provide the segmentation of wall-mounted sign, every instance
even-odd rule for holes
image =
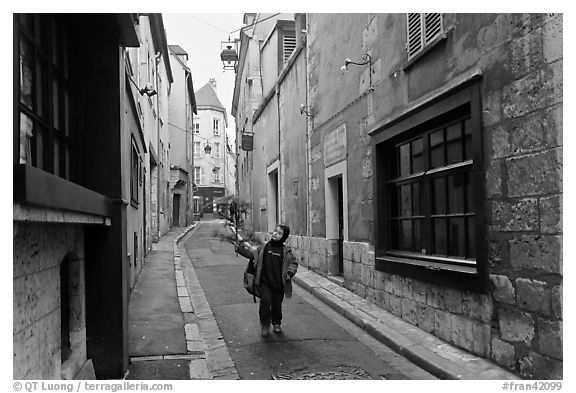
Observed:
[[[247,151],[252,151],[253,149],[253,134],[242,134],[242,139],[241,146],[242,150]]]
[[[342,124],[342,125],[330,132],[324,136],[324,164],[326,168],[336,163],[345,159],[347,151],[346,136],[346,125]]]

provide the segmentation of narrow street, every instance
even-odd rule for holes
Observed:
[[[182,243],[191,261],[200,284],[221,332],[231,358],[241,379],[436,379],[432,375],[424,371],[373,338],[364,331],[299,286],[294,284],[294,297],[283,302],[283,333],[261,338],[257,304],[242,286],[242,274],[247,260],[241,256],[236,256],[233,245],[224,239],[226,229],[222,221],[203,221],[191,235],[184,238]]]

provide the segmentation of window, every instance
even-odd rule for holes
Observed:
[[[194,183],[199,184],[201,183],[201,174],[200,167],[194,167]]]
[[[218,168],[214,168],[213,172],[212,170],[213,178],[213,183],[220,183],[220,169]]]
[[[132,143],[131,168],[130,187],[131,197],[131,201],[137,203],[139,199],[140,169],[141,161],[136,146]]]
[[[408,60],[413,58],[443,34],[443,19],[441,13],[407,13],[407,42]]]
[[[484,285],[485,257],[484,235],[485,231],[482,195],[482,176],[478,176],[482,166],[479,96],[477,87],[470,87],[449,98],[438,102],[391,126],[385,130],[379,130],[374,134],[376,147],[376,270],[390,271],[471,289],[480,289]]]
[[[213,156],[216,158],[220,158],[220,143],[215,141],[213,151]]]
[[[71,106],[74,102],[69,73],[69,48],[66,31],[58,24],[54,15],[40,14],[19,14],[14,18],[18,31],[18,49],[19,61],[18,80],[19,88],[16,92],[18,96],[18,122],[19,132],[15,148],[19,150],[18,163],[28,164],[63,178],[70,179],[70,151],[72,127]]]
[[[220,135],[219,123],[219,119],[213,119],[213,134],[216,135]]]
[[[201,152],[201,142],[194,142],[194,155],[195,157],[199,157],[201,155],[200,150]]]
[[[194,125],[194,132],[195,134],[199,134],[200,132],[200,124],[199,122],[195,122]]]

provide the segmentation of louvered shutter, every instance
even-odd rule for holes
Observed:
[[[205,168],[201,167],[200,170],[200,175],[201,179],[200,184],[205,185],[206,183]]]
[[[437,38],[443,32],[442,13],[407,13],[407,43],[408,59],[410,59],[420,52],[429,44]]]
[[[284,35],[283,38],[283,54],[284,64],[286,64],[290,56],[295,49],[296,47],[296,37],[292,35]]]
[[[425,22],[424,27],[425,25],[424,44],[426,45],[433,41],[437,36],[441,34],[442,30],[442,19],[440,13],[425,13],[424,16]]]
[[[423,49],[422,35],[422,14],[418,13],[407,13],[407,45],[408,57],[409,59],[419,52]]]

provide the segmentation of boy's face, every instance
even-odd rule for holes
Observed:
[[[282,238],[283,234],[284,233],[282,228],[278,226],[279,227],[276,227],[272,234],[272,239],[276,241],[278,241]]]

